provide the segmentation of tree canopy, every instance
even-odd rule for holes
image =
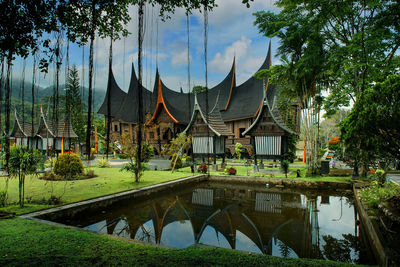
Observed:
[[[300,99],[301,109],[308,111],[312,106],[312,118],[324,107],[327,117],[336,113],[341,107],[354,105],[353,110],[341,125],[342,138],[349,152],[354,151],[352,157],[365,165],[387,153],[398,158],[398,130],[393,123],[400,112],[394,103],[400,101],[399,95],[395,92],[397,76],[389,76],[399,72],[400,62],[399,54],[400,40],[400,5],[399,1],[379,0],[278,0],[275,4],[281,8],[280,12],[261,11],[254,14],[256,18],[255,23],[261,33],[268,37],[278,37],[280,42],[278,53],[283,64],[274,66],[269,70],[263,70],[256,74],[259,78],[269,77],[273,83],[279,83],[287,95],[294,94]],[[327,92],[327,97],[322,97],[321,91]],[[312,128],[306,128],[308,133]],[[318,138],[318,134],[312,138]]]

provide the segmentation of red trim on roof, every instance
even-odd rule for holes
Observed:
[[[262,105],[263,105],[264,100],[263,98],[255,114],[254,115],[255,118],[258,114],[260,110]],[[267,84],[265,90],[265,94],[266,96],[268,91],[269,85],[269,83],[270,79],[268,77]]]
[[[150,120],[147,124],[149,124],[155,119],[156,115],[158,112],[160,106],[162,105],[170,118],[175,122],[173,123],[178,123],[178,122],[172,115],[168,110],[166,106],[163,98],[161,86],[161,81],[159,77],[158,82],[158,93],[157,104],[154,112],[151,119]]]
[[[228,100],[224,109],[226,111],[229,105],[233,89],[235,78],[235,62],[234,60],[233,67],[233,75],[231,85],[230,92]]]

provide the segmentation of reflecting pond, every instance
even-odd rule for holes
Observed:
[[[124,200],[105,208],[78,213],[75,217],[59,218],[56,221],[94,231],[177,248],[184,248],[196,245],[220,247],[284,257],[319,258],[354,263],[371,264],[375,263],[372,254],[363,243],[364,238],[362,226],[358,222],[358,217],[351,195],[337,192],[288,190],[245,185],[232,185],[216,183],[201,183],[190,187],[178,188],[172,192]]]

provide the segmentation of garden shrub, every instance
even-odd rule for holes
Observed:
[[[201,164],[198,168],[198,172],[205,173],[207,173],[207,169],[208,169],[206,164]]]
[[[377,169],[375,173],[377,178],[378,183],[381,185],[383,185],[384,184],[386,179],[385,175],[385,171],[381,169]]]
[[[287,178],[287,174],[289,169],[289,161],[287,160],[283,160],[281,163],[281,167],[284,173],[285,173],[285,177]]]
[[[377,208],[380,203],[387,201],[392,198],[395,197],[400,197],[400,186],[391,183],[387,183],[382,186],[380,185],[378,181],[372,181],[369,187],[363,188],[361,192],[361,197],[365,203],[369,206],[373,208]]]
[[[61,197],[56,197],[58,196],[51,195],[49,199],[46,202],[47,204],[52,205],[57,205],[61,204]]]
[[[66,153],[59,155],[54,167],[54,173],[58,175],[63,176],[67,178],[75,177],[83,173],[84,169],[82,162],[80,158],[77,154],[71,153]]]
[[[120,153],[122,154],[118,154],[118,158],[121,159],[128,159],[129,158],[128,155],[124,154],[126,153]]]
[[[107,168],[111,167],[111,166],[110,162],[106,159],[99,159],[97,162],[97,166],[100,168]]]
[[[236,175],[237,171],[235,168],[231,167],[226,169],[226,173],[229,175]]]
[[[176,154],[172,154],[174,155],[172,156],[170,164],[170,165],[172,169],[175,162],[175,170],[176,169],[182,168],[182,166],[183,166],[181,157]],[[175,159],[176,160],[176,164],[175,161]]]
[[[7,194],[8,194],[6,190],[1,190],[0,193],[0,207],[4,207],[6,206]]]

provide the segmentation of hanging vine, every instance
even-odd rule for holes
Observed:
[[[35,86],[36,68],[36,56],[37,50],[34,50],[33,53],[33,62],[32,77],[32,81],[31,94],[32,98],[31,115],[31,135],[29,136],[33,137],[34,133],[34,113],[35,95]],[[33,138],[28,138],[28,147],[32,147],[30,146],[34,145],[29,143],[33,141]]]
[[[26,58],[24,58],[23,63],[22,74],[22,78],[21,95],[22,115],[22,124],[24,128],[25,122],[25,78],[26,62]]]
[[[139,1],[138,16],[139,20],[138,27],[138,88],[137,92],[138,106],[138,117],[137,138],[136,159],[135,182],[139,182],[140,177],[142,172],[141,159],[142,161],[142,135],[143,113],[143,108],[142,89],[143,91],[142,82],[142,50],[144,34],[144,27],[143,23],[144,17],[144,0]]]
[[[205,115],[207,123],[209,122],[209,108],[208,81],[208,70],[207,53],[208,33],[208,8],[206,4],[204,7],[204,53],[205,73],[205,81],[206,109],[206,115]],[[210,147],[209,138],[210,136],[209,127],[205,127],[207,128],[207,165],[209,165],[210,161]],[[207,168],[209,174],[209,168]]]
[[[108,79],[108,83],[107,88],[108,88],[107,101],[107,115],[106,144],[106,157],[108,161],[109,148],[110,140],[111,120],[111,101],[112,97],[111,94],[112,93],[111,86],[111,79]],[[109,74],[111,73],[112,69],[112,59],[113,39],[111,36],[110,40],[109,55]],[[124,50],[125,48],[125,40],[124,42]]]

